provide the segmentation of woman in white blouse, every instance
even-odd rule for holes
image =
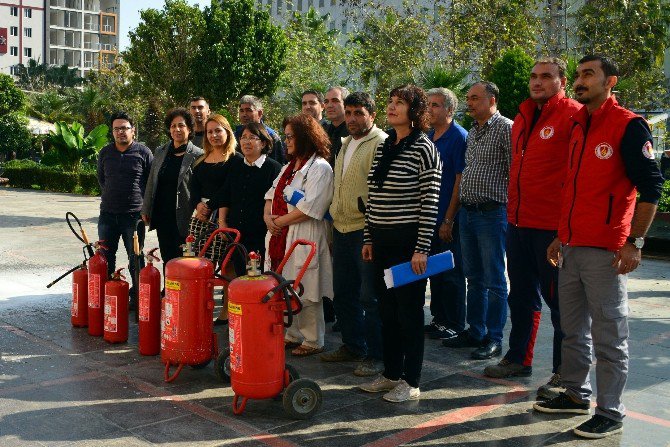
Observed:
[[[285,334],[285,344],[294,356],[306,356],[323,352],[325,327],[322,302],[323,297],[332,297],[332,263],[328,245],[329,223],[323,219],[331,203],[333,194],[333,172],[327,160],[330,152],[330,141],[322,126],[310,115],[302,114],[284,119],[284,130],[289,163],[284,166],[265,196],[266,201],[264,219],[268,229],[266,240],[266,268],[276,270],[286,251],[296,239],[305,239],[316,243],[317,253],[310,263],[302,280],[304,292],[301,298],[303,309],[295,318]],[[284,268],[281,275],[288,279],[295,279],[306,259],[311,247],[298,246]],[[284,195],[287,186],[304,193],[304,197],[294,206],[286,202]]]

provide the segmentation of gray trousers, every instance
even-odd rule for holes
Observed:
[[[596,248],[563,246],[563,264],[559,272],[559,304],[561,326],[565,334],[562,345],[562,355],[561,378],[569,396],[583,403],[589,403],[592,392],[589,376],[592,346],[596,359],[597,406],[596,413],[620,422],[625,416],[625,408],[622,402],[622,395],[627,379],[629,355],[628,350],[628,316],[627,276],[617,274],[612,264],[614,257],[612,252]]]

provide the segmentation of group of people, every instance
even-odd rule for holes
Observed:
[[[662,176],[654,158],[651,133],[645,119],[618,105],[612,91],[619,77],[615,62],[594,54],[580,59],[573,85],[575,100],[566,97],[566,64],[558,58],[538,59],[529,75],[530,98],[521,104],[514,122],[496,111],[500,93],[495,83],[476,81],[466,95],[466,111],[474,121],[469,133],[454,120],[459,100],[448,88],[423,89],[405,84],[390,91],[386,108],[387,131],[376,127],[377,107],[371,95],[334,86],[324,94],[310,89],[302,94],[302,113],[283,119],[284,142],[264,122],[261,100],[248,94],[240,98],[239,125],[234,131],[223,115],[211,114],[205,98],[193,98],[189,109],[171,109],[164,122],[171,140],[154,152],[134,141],[133,119],[121,111],[111,118],[115,141],[100,151],[98,172],[102,191],[99,237],[106,240],[110,273],[114,269],[118,238],[122,237],[133,268],[132,235],[139,217],[156,230],[164,262],[179,256],[192,218],[240,230],[244,246],[263,255],[266,270],[276,268],[295,239],[316,241],[317,250],[304,275],[303,309],[285,335],[285,345],[295,357],[319,354],[323,362],[357,361],[354,375],[377,377],[359,387],[366,392],[384,392],[383,399],[395,403],[418,398],[425,338],[436,339],[448,348],[472,348],[472,359],[487,360],[501,355],[508,306],[512,325],[508,350],[498,364],[485,367],[484,374],[498,378],[532,375],[533,355],[543,300],[549,308],[554,329],[552,379],[538,390],[537,412],[589,414],[591,350],[595,354],[598,394],[595,415],[575,429],[577,435],[593,438],[620,432],[625,412],[621,399],[628,371],[626,275],[639,265],[642,245],[661,193]],[[429,255],[452,251],[456,268],[430,277],[432,322],[424,326],[426,278],[393,289],[385,287],[384,269],[408,261],[415,275],[425,274]],[[343,343],[334,351],[324,352],[324,297],[332,297]],[[298,247],[284,268],[284,277],[294,277],[307,260],[309,247]],[[245,260],[236,261],[235,274],[245,273]],[[225,310],[217,320],[225,324]]]

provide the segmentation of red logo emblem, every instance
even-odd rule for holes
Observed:
[[[613,154],[613,149],[611,145],[607,143],[599,143],[595,148],[595,155],[600,159],[604,160],[610,158]]]

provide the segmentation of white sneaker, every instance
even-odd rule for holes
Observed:
[[[377,378],[370,382],[360,385],[359,389],[366,392],[374,393],[393,390],[401,381],[396,381],[388,379],[382,375],[379,375]]]
[[[395,388],[383,396],[383,399],[390,402],[395,402],[395,403],[418,399],[420,395],[420,391],[418,387],[416,388],[412,387],[403,380],[400,380]]]

